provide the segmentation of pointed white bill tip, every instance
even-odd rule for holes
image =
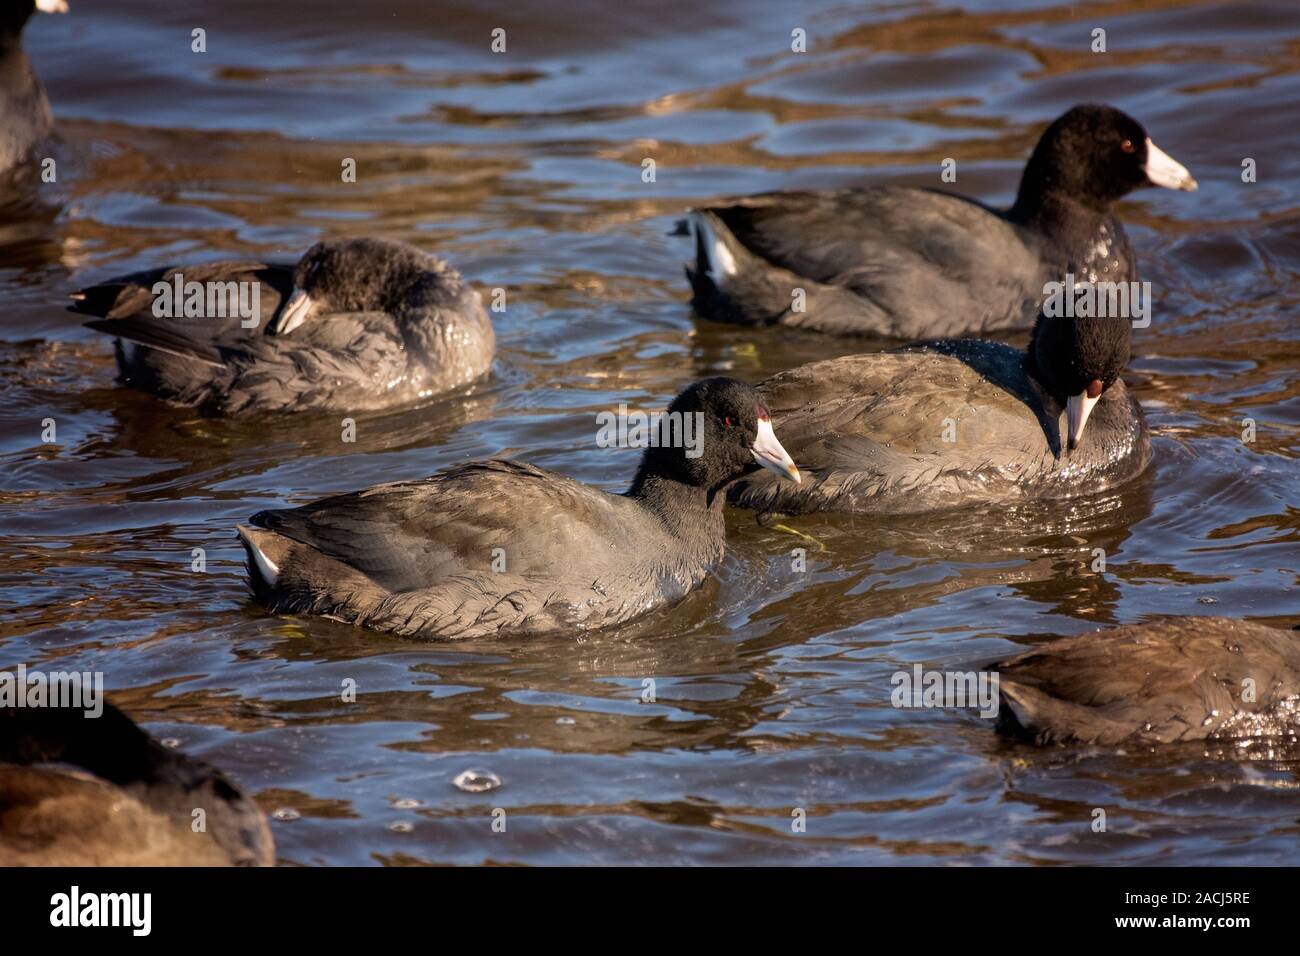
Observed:
[[[758,434],[750,449],[756,461],[763,467],[797,484],[801,483],[801,475],[796,465],[776,437],[770,419],[760,419],[758,423]]]
[[[286,334],[293,331],[307,319],[313,308],[314,304],[312,300],[303,290],[295,288],[292,294],[285,302],[279,314],[271,324],[270,331],[275,334]]]
[[[69,7],[66,0],[36,0],[35,6],[38,11],[52,14],[69,12]]]
[[[1146,141],[1147,153],[1145,172],[1150,182],[1157,186],[1185,191],[1196,191],[1198,184],[1185,167],[1159,148],[1148,137]]]
[[[1072,450],[1080,444],[1083,432],[1090,414],[1100,398],[1100,394],[1096,397],[1089,397],[1085,390],[1078,395],[1070,396],[1067,402],[1067,428],[1068,448]]]

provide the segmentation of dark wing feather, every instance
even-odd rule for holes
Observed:
[[[253,262],[221,262],[202,265],[152,270],[131,274],[83,290],[75,294],[68,310],[81,314],[97,316],[100,321],[86,322],[87,326],[144,345],[172,353],[211,362],[217,359],[211,350],[216,344],[225,344],[262,332],[293,287],[293,265]],[[172,283],[178,271],[186,282],[257,282],[260,295],[260,329],[245,329],[238,316],[201,318],[169,318],[154,315],[154,286],[159,282]]]

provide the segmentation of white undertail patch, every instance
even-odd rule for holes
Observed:
[[[725,244],[718,238],[707,217],[697,212],[691,212],[689,219],[698,247],[704,249],[705,261],[705,271],[717,282],[724,277],[734,276],[738,272],[735,258]]]
[[[245,538],[249,551],[252,556],[259,575],[268,586],[274,586],[278,580],[279,569],[277,565],[260,549],[252,538],[249,536]]]

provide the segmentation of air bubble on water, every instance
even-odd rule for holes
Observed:
[[[556,719],[556,725],[571,726],[577,723],[574,718],[565,716],[566,717],[560,717]]]
[[[180,747],[181,743],[180,739],[172,737],[164,738],[160,741],[164,747],[171,749],[176,749]]]
[[[1198,599],[1199,603],[1207,605],[1210,605],[1218,603],[1217,599],[1213,597],[1209,596],[1203,596]]]
[[[413,831],[413,824],[408,821],[394,821],[388,825],[387,829],[392,832],[399,833],[409,833]]]
[[[413,798],[394,798],[390,800],[390,806],[397,809],[413,809],[421,806],[421,802]]]
[[[460,790],[473,793],[478,793],[493,790],[501,786],[501,780],[497,775],[489,771],[471,770],[462,771],[453,781],[454,785]]]
[[[272,814],[272,817],[277,820],[284,821],[294,821],[300,819],[301,815],[297,809],[286,807],[276,809]]]

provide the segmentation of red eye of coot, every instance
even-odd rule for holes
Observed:
[[[729,428],[734,427],[735,423],[732,417],[726,416],[724,419],[725,426]]]
[[[1135,147],[1132,141],[1126,139],[1121,144],[1121,149],[1126,153],[1135,153]]]

